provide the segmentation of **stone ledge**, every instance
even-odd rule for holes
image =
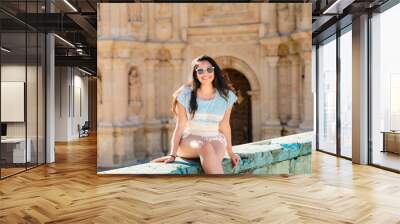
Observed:
[[[312,134],[312,132],[305,133],[271,139],[240,145],[234,146],[233,151],[238,154],[241,158],[240,164],[236,167],[232,169],[231,161],[226,154],[222,162],[224,170],[224,174],[240,174],[244,173],[257,174],[290,174],[311,173]],[[185,160],[178,157],[174,163],[148,163],[121,168],[98,172],[98,174],[204,174],[199,160]]]

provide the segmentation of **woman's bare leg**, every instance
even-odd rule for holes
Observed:
[[[199,154],[198,151],[202,146],[204,143],[204,142],[201,137],[194,135],[190,135],[186,137],[182,139],[181,139],[177,153],[178,156],[188,158],[199,158]]]
[[[224,158],[226,149],[225,145],[221,142],[219,141],[214,140],[210,141],[210,143],[213,147],[220,161],[222,162],[223,158]]]
[[[223,144],[217,141],[209,143],[205,141],[200,137],[195,135],[189,135],[189,136],[181,140],[178,151],[178,156],[189,158],[200,158],[203,169],[206,174],[223,174],[223,170],[221,162],[224,155],[224,149]]]
[[[204,143],[202,148],[199,151],[200,160],[202,164],[202,166],[206,174],[223,174],[223,170],[222,166],[221,161],[218,156],[218,155],[211,144],[207,142],[205,143]]]

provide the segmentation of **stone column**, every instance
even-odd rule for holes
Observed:
[[[304,109],[304,118],[301,124],[300,125],[300,130],[303,131],[309,131],[313,129],[313,94],[311,86],[311,51],[306,51],[301,53],[301,57],[303,58],[304,64],[304,89],[303,93],[304,95],[303,99]]]
[[[148,40],[153,40],[157,39],[155,37],[156,34],[154,33],[156,32],[155,29],[155,3],[148,3],[146,4],[148,7],[148,16],[146,22],[147,20],[148,26],[148,37],[147,35]],[[138,3],[141,4],[145,4],[143,3]]]
[[[268,26],[267,35],[271,36],[277,33],[277,4],[274,4],[268,3],[268,11],[267,15],[269,15],[268,18]]]
[[[274,137],[281,136],[281,129],[282,129],[279,118],[278,113],[278,73],[277,66],[279,58],[278,56],[269,56],[265,58],[265,61],[268,65],[269,78],[268,85],[268,115],[267,119],[264,124],[263,129],[263,134],[264,138],[269,138]]]
[[[291,112],[291,103],[290,99],[291,85],[291,79],[290,75],[291,65],[287,55],[287,53],[280,55],[278,65],[278,98],[277,96],[278,102],[278,116],[285,131],[290,118]]]
[[[155,66],[158,62],[158,60],[154,59],[145,59],[146,69],[146,74],[144,74],[143,79],[144,77],[143,87],[146,91],[146,104],[145,102],[146,120],[149,121],[154,121],[155,119],[155,91],[154,78]]]
[[[253,130],[252,131],[253,137],[253,141],[258,141],[263,139],[263,136],[261,136],[261,122],[262,122],[260,114],[260,110],[257,110],[258,107],[255,107],[255,105],[260,104],[260,91],[258,88],[257,90],[253,90],[247,91],[247,94],[250,95],[251,99],[252,109],[252,118],[253,118],[252,122],[252,126]]]
[[[290,13],[293,11],[292,8],[293,4],[283,3],[279,3],[277,7],[278,28],[278,32],[282,35],[288,35],[294,31],[295,27],[295,15]]]
[[[115,41],[113,46],[114,48],[113,57],[111,61],[112,67],[112,73],[102,75],[105,76],[111,76],[112,83],[103,83],[106,85],[111,85],[109,89],[112,89],[113,93],[111,99],[113,103],[112,110],[112,116],[113,124],[120,125],[126,124],[126,122],[128,119],[128,111],[129,95],[128,84],[129,62],[130,51],[128,42]]]
[[[302,110],[303,114],[302,119],[300,126],[298,130],[300,132],[308,131],[313,129],[313,94],[311,84],[312,80],[311,61],[312,48],[311,39],[311,33],[307,31],[303,32],[298,32],[291,35],[294,41],[298,43],[298,49],[301,61],[304,65],[300,75],[304,77],[302,90],[303,104]]]
[[[97,134],[98,132],[97,149],[97,166],[100,168],[112,168],[114,165],[113,160],[113,156],[114,152],[113,145],[114,139],[113,135],[112,120],[112,113],[113,103],[112,99],[113,95],[113,89],[111,85],[112,81],[112,56],[113,40],[99,40],[98,43],[98,73],[102,75],[99,80],[99,97],[102,103],[98,105],[99,116],[98,117],[98,127]]]
[[[295,134],[294,129],[297,129],[299,125],[300,121],[299,100],[300,74],[299,69],[300,64],[300,60],[298,55],[291,55],[290,54],[289,59],[291,62],[291,70],[290,74],[292,86],[291,84],[291,119],[288,124],[289,128],[294,130],[289,132],[291,133],[289,134]]]
[[[180,35],[180,28],[179,26],[180,20],[179,16],[180,18],[179,12],[180,14],[179,4],[173,4],[172,10],[173,12],[172,20],[172,24],[173,38],[171,38],[175,41],[177,41],[181,38]]]
[[[113,134],[115,138],[114,146],[115,150],[114,157],[114,163],[121,164],[118,166],[125,166],[134,163],[134,135],[133,137],[136,122],[131,121],[129,118],[129,73],[130,55],[131,57],[129,42],[116,41],[114,48],[117,52],[114,51],[113,66],[113,73],[111,74],[113,77],[113,90],[114,94],[112,98],[114,103],[113,108],[113,120],[114,132]]]
[[[276,34],[277,32],[277,12],[276,10],[277,4],[271,3],[261,3],[260,12],[261,18],[260,31],[259,36],[261,37],[268,36],[272,36]]]
[[[112,116],[113,118],[112,111],[113,103],[112,99],[113,95],[113,89],[110,83],[112,83],[112,76],[109,74],[112,73],[112,57],[101,57],[102,54],[108,55],[107,54],[111,55],[112,54],[111,50],[113,41],[102,41],[98,43],[99,48],[98,57],[99,64],[98,62],[101,77],[102,97],[101,95],[102,103],[102,107],[98,110],[102,110],[99,122],[106,124],[110,126],[112,123]]]
[[[160,120],[156,119],[156,103],[155,97],[158,97],[156,93],[155,86],[155,67],[159,60],[153,59],[146,59],[145,61],[147,69],[146,68],[147,72],[144,76],[145,80],[144,81],[144,88],[146,91],[146,98],[145,102],[146,108],[146,119],[144,123],[144,131],[146,144],[145,145],[148,157],[147,159],[151,159],[156,157],[161,156],[161,132],[162,124]]]
[[[175,59],[171,60],[172,66],[173,64],[175,74],[174,77],[175,78],[174,83],[174,89],[173,91],[177,90],[180,86],[184,84],[185,83],[181,83],[181,78],[183,71],[183,59],[181,58],[177,59]],[[172,95],[171,98],[172,100]]]
[[[154,158],[162,156],[161,134],[161,130],[163,126],[161,122],[157,120],[152,120],[154,121],[146,121],[144,125],[144,129],[146,145],[145,146],[147,153],[147,159],[154,159]]]
[[[266,119],[262,126],[262,138],[264,139],[276,137],[281,136],[281,131],[282,129],[278,114],[278,70],[277,66],[279,59],[278,53],[279,45],[281,42],[281,38],[275,36],[261,39],[260,43],[262,47],[262,63],[264,76],[267,76],[266,82],[265,99],[267,101],[265,106],[266,108]]]
[[[99,48],[99,69],[102,76],[102,105],[100,109],[104,110],[101,117],[98,118],[98,166],[102,168],[116,168],[130,165],[134,163],[134,138],[133,133],[136,128],[133,123],[129,121],[128,114],[128,74],[130,55],[129,41],[102,40],[98,42]]]
[[[188,5],[186,4],[178,4],[179,8],[179,24],[180,36],[180,40],[185,41],[187,40],[187,36],[188,18]]]
[[[311,29],[312,21],[312,3],[304,3],[300,4],[295,5],[297,6],[296,21],[297,30],[300,31],[304,31],[309,30]]]
[[[101,23],[99,23],[101,32],[98,37],[98,56],[99,72],[101,75],[101,98],[102,104],[100,109],[102,110],[101,115],[98,119],[98,167],[101,169],[122,167],[131,165],[135,163],[134,150],[134,138],[133,134],[136,128],[135,124],[129,121],[128,94],[128,83],[129,63],[131,59],[131,42],[133,38],[131,27],[129,24],[128,9],[126,4],[105,4],[100,6],[101,17]],[[111,10],[120,16],[114,17],[110,14]]]

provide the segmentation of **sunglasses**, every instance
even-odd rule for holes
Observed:
[[[205,73],[205,69],[201,68],[197,68],[199,69],[196,69],[197,74],[200,75],[204,74]],[[215,68],[213,67],[209,67],[206,69],[207,73],[213,73]]]

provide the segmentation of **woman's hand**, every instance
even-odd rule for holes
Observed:
[[[175,157],[170,155],[166,155],[168,156],[161,157],[153,160],[150,162],[159,162],[170,163],[175,161]]]
[[[229,156],[231,159],[231,160],[233,167],[236,167],[239,163],[241,159],[240,156],[234,153],[230,153],[232,154],[229,154]]]

